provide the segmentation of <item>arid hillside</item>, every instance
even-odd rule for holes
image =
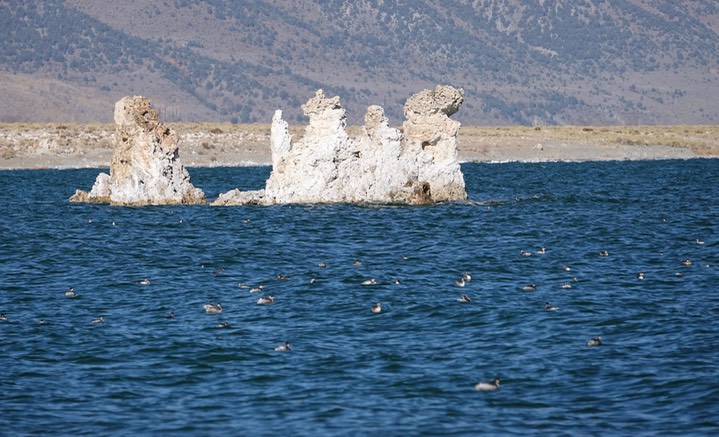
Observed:
[[[563,125],[719,124],[719,4],[713,0],[540,1],[508,0],[445,1],[347,0],[252,1],[208,0],[115,0],[110,8],[106,3],[85,0],[1,1],[0,122],[110,122],[113,103],[126,95],[150,96],[165,121],[269,123],[274,109],[283,109],[288,121],[304,122],[299,106],[319,88],[341,97],[351,123],[359,123],[368,104],[383,105],[392,123],[401,124],[403,101],[422,89],[445,83],[466,89],[466,103],[456,117],[465,124],[542,126]]]

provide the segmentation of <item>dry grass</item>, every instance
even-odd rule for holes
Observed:
[[[680,125],[676,126],[547,126],[535,127],[513,126],[486,127],[480,126],[461,126],[458,141],[459,157],[466,160],[495,159],[499,150],[510,158],[522,159],[522,153],[541,149],[547,158],[562,159],[561,153],[568,145],[588,153],[577,159],[591,159],[591,153],[605,154],[611,149],[614,157],[621,157],[625,153],[641,151],[640,155],[651,157],[654,152],[666,155],[666,148],[690,152],[698,156],[719,157],[719,125]],[[68,158],[77,156],[89,161],[108,162],[111,155],[115,128],[114,124],[36,123],[0,123],[0,165],[24,165],[22,159],[41,156],[50,162],[61,154]],[[179,133],[183,161],[201,165],[209,163],[235,163],[243,161],[266,163],[270,161],[270,124],[191,123],[168,123],[168,126]],[[305,129],[304,125],[290,125],[289,129],[295,143],[302,138]],[[362,126],[347,126],[348,133],[352,138],[361,134]]]
[[[462,126],[459,136],[460,148],[471,148],[483,143],[513,142],[517,143],[560,142],[576,144],[644,146],[658,146],[687,148],[698,154],[710,156],[719,156],[719,125],[694,125],[654,126],[640,125],[638,126],[561,126],[535,127],[513,126],[492,127]]]

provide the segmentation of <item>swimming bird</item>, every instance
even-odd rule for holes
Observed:
[[[326,266],[327,266],[325,262],[319,262],[318,265],[319,268],[326,268]]]
[[[454,280],[454,284],[459,287],[465,287],[466,283],[467,282],[463,279],[465,278],[461,278],[455,281]]]
[[[215,325],[215,327],[220,328],[227,328],[231,326],[229,322],[225,321],[226,322],[222,322]]]
[[[699,239],[696,239],[696,244],[699,245],[703,245],[704,243],[704,241]]]
[[[645,278],[645,276],[644,272],[639,272],[637,275],[637,279],[642,280],[646,279]]]
[[[692,264],[691,260],[687,259],[683,261],[682,260],[682,264],[686,266],[691,266]]]
[[[239,283],[238,286],[238,288],[250,288],[250,286],[244,283]]]
[[[258,299],[257,304],[259,305],[272,304],[274,301],[274,297],[273,295],[269,295],[267,296],[263,296]]]
[[[495,377],[493,381],[489,382],[490,381],[482,381],[475,385],[475,390],[480,391],[495,391],[499,389],[500,385],[500,379],[499,377]]]
[[[220,303],[214,303],[211,301],[203,305],[203,307],[206,313],[211,314],[219,314],[222,312],[222,308]]]
[[[105,320],[104,316],[100,316],[97,318],[92,320],[91,323],[101,323],[105,322]]]
[[[358,267],[362,265],[361,261],[357,260],[353,262],[353,266]]]
[[[526,251],[522,249],[521,251],[520,249],[520,255],[526,257],[528,257],[532,255],[531,252]]]
[[[69,288],[64,294],[66,297],[71,298],[75,298],[76,296],[75,290],[73,287],[69,287]]]
[[[137,283],[144,285],[148,285],[152,282],[147,278],[145,278]]]
[[[275,279],[278,280],[288,280],[288,276],[280,274],[278,274]]]
[[[366,286],[369,285],[377,285],[377,282],[375,278],[369,278],[371,279],[363,280],[361,284]]]
[[[7,321],[8,319],[7,315],[4,313],[0,313],[0,321]]]
[[[467,282],[470,282],[472,279],[472,277],[470,273],[468,272],[464,272],[462,276],[462,279]]]
[[[546,252],[545,248],[543,247],[541,248],[535,252],[537,253],[535,254],[545,254]]]
[[[565,281],[562,286],[563,289],[568,289],[572,288],[571,284],[570,283]]]
[[[457,299],[457,301],[462,302],[469,303],[471,302],[471,298],[468,295],[464,294]]]
[[[172,311],[167,315],[163,317],[166,319],[175,319],[176,316],[174,311]]]
[[[559,307],[558,306],[550,305],[549,302],[545,302],[545,310],[550,311],[555,311],[559,309]]]
[[[222,267],[217,267],[213,272],[213,274],[218,275],[224,272],[225,269]]]
[[[599,256],[605,257],[609,256],[609,255],[608,251],[604,250],[603,250],[599,252]]]
[[[530,283],[532,284],[528,284],[522,287],[522,290],[527,291],[536,291],[537,287],[538,286],[534,283]]]
[[[311,283],[309,284],[312,284],[316,283],[316,278],[312,277],[309,282]]]
[[[260,284],[259,286],[251,288],[250,291],[251,293],[255,293],[263,291],[264,287],[264,285]]]
[[[568,265],[564,265],[563,264],[562,269],[566,271],[570,271],[571,269]]]
[[[40,325],[46,325],[47,323],[48,322],[43,319],[40,319],[38,323]]]
[[[591,347],[598,346],[602,345],[602,338],[601,336],[597,336],[597,337],[589,339],[586,343],[588,347]]]
[[[376,302],[371,308],[372,313],[379,313],[382,311],[381,304],[380,302]]]
[[[288,342],[286,342],[282,345],[276,346],[274,350],[277,351],[283,352],[287,352],[291,351],[291,344]]]

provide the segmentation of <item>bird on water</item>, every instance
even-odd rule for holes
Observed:
[[[282,345],[276,346],[274,350],[277,351],[283,352],[287,352],[291,351],[291,344],[288,342],[286,342]]]
[[[559,307],[557,306],[552,305],[548,302],[546,302],[545,305],[545,310],[550,311],[554,311],[559,310]]]
[[[597,337],[589,339],[586,343],[588,347],[591,347],[598,346],[602,345],[602,338],[601,336],[597,336]]]
[[[260,305],[265,305],[274,303],[274,297],[273,295],[269,295],[267,296],[263,296],[258,299],[257,304]]]
[[[480,391],[495,391],[499,389],[500,385],[500,379],[499,377],[495,377],[493,381],[482,381],[475,385],[475,390]]]
[[[220,303],[214,303],[211,301],[203,305],[203,307],[206,313],[211,314],[220,314],[222,311],[222,307]]]

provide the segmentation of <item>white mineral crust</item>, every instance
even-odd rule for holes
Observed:
[[[97,177],[95,184],[89,193],[79,190],[69,200],[78,202],[108,202],[114,205],[140,205],[195,204],[204,203],[206,197],[202,191],[191,184],[189,175],[179,159],[178,135],[163,124],[147,98],[136,96],[125,97],[116,103],[114,115],[116,126],[113,152],[109,175],[102,173]]]
[[[244,193],[236,190],[223,194],[214,205],[310,203],[393,203],[420,204],[466,199],[465,184],[457,158],[456,141],[460,123],[450,119],[463,103],[463,90],[447,86],[438,86],[433,90],[425,90],[409,98],[404,107],[405,119],[401,132],[389,126],[383,108],[371,105],[366,112],[363,133],[359,138],[350,138],[346,131],[346,115],[338,97],[327,98],[321,89],[301,109],[310,118],[302,139],[294,144],[280,110],[275,113],[272,124],[271,139],[273,169],[264,190]]]

